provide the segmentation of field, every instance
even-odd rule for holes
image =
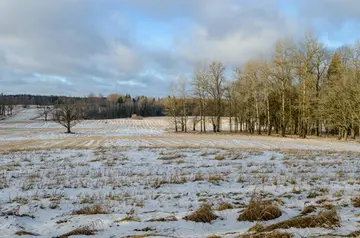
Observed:
[[[360,233],[359,223],[360,219],[360,145],[356,142],[343,142],[326,139],[296,139],[259,136],[227,135],[176,134],[171,132],[168,118],[146,118],[142,120],[121,119],[117,120],[85,121],[74,128],[75,134],[64,134],[64,129],[53,122],[45,122],[36,116],[36,108],[21,110],[15,115],[0,122],[0,223],[1,237],[14,237],[21,235],[48,237],[68,237],[74,235],[91,235],[97,237],[254,237],[357,237]]]

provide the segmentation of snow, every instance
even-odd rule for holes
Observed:
[[[35,217],[0,216],[0,227],[4,237],[11,237],[18,229],[37,233],[44,237],[58,236],[81,226],[95,224],[100,230],[95,237],[121,237],[146,233],[133,230],[151,226],[156,232],[168,237],[204,237],[215,234],[225,237],[233,237],[246,232],[255,222],[238,222],[237,218],[243,206],[247,204],[254,190],[267,194],[265,199],[281,199],[285,204],[280,206],[283,216],[263,224],[270,224],[297,216],[304,207],[311,204],[318,207],[318,212],[323,208],[315,202],[325,198],[337,206],[338,211],[342,218],[342,226],[334,230],[311,228],[304,230],[291,229],[296,238],[305,233],[318,235],[327,233],[346,234],[356,230],[357,221],[356,212],[351,203],[351,198],[360,194],[356,176],[360,170],[357,153],[288,152],[205,149],[134,148],[130,149],[118,148],[110,148],[99,150],[63,150],[16,152],[2,155],[1,160],[2,179],[7,180],[8,186],[0,191],[0,205],[2,213],[18,207],[20,214],[27,214]],[[214,209],[222,202],[236,204],[234,209],[215,212],[222,218],[206,224],[182,220],[184,216],[189,214],[204,202],[213,204]],[[100,203],[110,214],[84,215],[71,215],[71,211]],[[139,221],[120,222],[133,207]],[[179,221],[165,222],[145,222],[150,219],[172,216],[173,214]],[[309,192],[321,188],[327,188],[329,192],[321,193],[316,198],[307,198]],[[222,177],[224,181],[214,182],[209,181],[209,176],[215,175]],[[180,158],[165,160],[160,158],[180,154]],[[176,184],[175,179],[184,177],[186,182]],[[155,180],[166,181],[161,186],[155,186]],[[220,161],[215,160],[216,155],[226,158]],[[293,188],[301,190],[300,195],[293,192]],[[202,179],[194,180],[197,174],[201,174]],[[296,184],[289,183],[292,178],[296,179]],[[274,177],[278,178],[278,184],[274,185]],[[243,181],[237,182],[239,176],[243,176]],[[51,208],[54,203],[58,203],[55,208]],[[264,184],[260,181],[264,176]],[[340,196],[334,197],[337,192]]]
[[[279,205],[283,215],[279,218],[261,223],[267,225],[298,216],[305,206],[312,205],[317,206],[317,212],[322,210],[324,205],[316,202],[323,199],[334,205],[341,218],[341,226],[332,230],[323,228],[287,229],[297,237],[317,237],[322,234],[346,235],[358,229],[359,211],[352,205],[352,198],[360,196],[359,171],[360,144],[353,142],[343,142],[324,139],[300,139],[268,137],[264,136],[177,134],[169,132],[169,118],[145,118],[141,120],[122,119],[108,120],[91,120],[80,123],[74,129],[75,134],[65,134],[63,128],[53,122],[46,122],[34,117],[37,111],[31,108],[19,109],[15,115],[0,122],[0,223],[1,237],[14,237],[14,233],[21,230],[37,233],[42,237],[56,237],[83,226],[89,226],[100,231],[93,237],[119,237],[155,233],[168,237],[204,237],[215,234],[227,238],[235,237],[248,231],[256,222],[238,222],[237,218],[255,191],[268,200],[280,200],[284,203]],[[186,221],[182,218],[189,214],[205,203],[211,204],[214,209],[223,202],[231,203],[235,209],[214,212],[221,217],[209,224]],[[73,211],[97,204],[101,205],[110,214],[72,215]],[[150,219],[175,216],[178,221],[164,222],[146,222]],[[131,209],[135,211],[134,215],[139,221],[118,222],[127,216]],[[134,231],[150,226],[154,231]],[[316,197],[307,197],[313,191],[318,193]],[[212,181],[211,177],[222,178],[218,181]],[[18,215],[5,215],[11,211]]]

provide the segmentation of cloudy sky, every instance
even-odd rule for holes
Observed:
[[[307,31],[312,31],[329,47],[336,47],[341,44],[351,43],[360,38],[360,0],[354,0],[57,0],[0,0],[0,92],[9,93],[56,94],[78,96],[85,96],[91,93],[107,95],[111,93],[128,93],[132,95],[163,96],[168,94],[169,82],[180,75],[188,75],[198,62],[216,60],[221,61],[230,69],[259,54],[269,54],[276,39],[290,36],[296,38],[301,36]]]

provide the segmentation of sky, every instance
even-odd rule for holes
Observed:
[[[215,60],[224,63],[228,70],[240,66],[246,61],[256,56],[271,54],[276,40],[288,37],[299,39],[309,30],[330,48],[335,48],[343,44],[351,44],[360,38],[360,1],[356,0],[126,0],[0,0],[0,93],[11,94],[27,93],[32,94],[78,96],[86,96],[91,93],[106,95],[114,93],[160,97],[168,95],[170,82],[179,77],[190,77],[197,64]]]

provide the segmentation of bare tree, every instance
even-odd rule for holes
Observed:
[[[77,102],[73,99],[69,98],[62,98],[60,99],[59,99],[58,103],[55,108],[53,116],[54,121],[55,121],[67,129],[67,133],[72,133],[71,128],[77,124],[79,123],[82,118],[81,107],[80,109],[79,102]]]
[[[192,84],[193,88],[193,92],[194,96],[198,102],[198,106],[200,119],[200,131],[202,132],[206,132],[206,116],[205,112],[206,108],[206,100],[208,96],[207,92],[208,76],[208,70],[206,65],[205,64],[203,65],[199,64],[196,68],[194,72]]]
[[[163,101],[165,108],[165,115],[171,117],[171,121],[174,127],[176,133],[177,131],[178,133],[178,127],[180,111],[180,104],[176,97],[174,96],[169,96],[169,97],[164,99]]]
[[[48,105],[42,105],[38,108],[40,115],[40,116],[44,116],[44,120],[47,121],[48,121],[48,115],[50,115],[52,111],[52,107]]]
[[[280,92],[281,102],[281,124],[280,122],[281,130],[281,135],[284,137],[286,133],[286,127],[288,122],[287,113],[288,115],[287,104],[287,99],[289,88],[291,84],[293,73],[293,64],[292,60],[294,51],[294,45],[292,41],[287,39],[283,41],[279,41],[276,43],[274,59],[273,59],[270,72],[272,77],[275,81],[278,87]]]
[[[212,62],[209,66],[209,74],[207,87],[207,91],[212,101],[212,103],[214,110],[214,115],[212,115],[212,119],[213,127],[214,132],[220,132],[221,128],[220,129],[221,123],[221,118],[223,114],[223,98],[226,90],[225,85],[225,79],[224,74],[225,68],[223,64],[219,62]]]

